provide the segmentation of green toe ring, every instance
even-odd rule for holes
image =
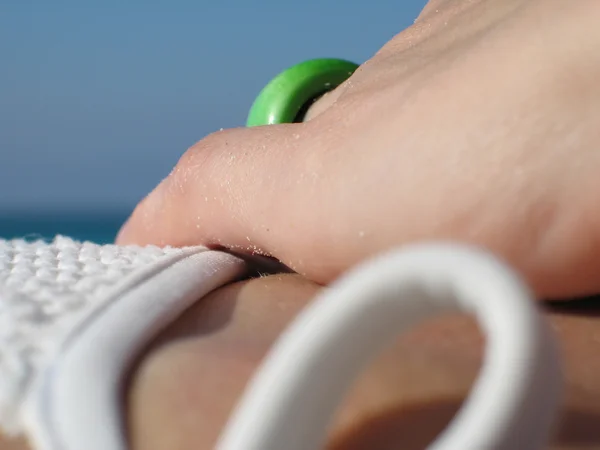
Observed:
[[[348,79],[359,66],[354,63],[339,59],[325,59],[309,60],[296,65],[284,71],[274,78],[260,93],[254,102],[249,113],[246,125],[250,127],[264,125],[301,122],[309,106],[318,98],[327,92],[334,89]]]

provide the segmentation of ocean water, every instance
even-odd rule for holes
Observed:
[[[89,241],[101,244],[112,243],[120,227],[127,218],[128,213],[118,213],[114,212],[104,213],[88,213],[72,212],[51,214],[26,214],[0,215],[0,239],[25,238],[29,240],[41,239],[50,240],[59,234],[83,241]]]

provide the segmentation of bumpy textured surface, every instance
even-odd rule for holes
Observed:
[[[14,240],[10,241],[0,240],[0,426],[10,433],[19,433],[18,409],[36,374],[48,361],[74,325],[102,302],[108,300],[108,293],[134,273],[161,259],[179,253],[181,249],[149,247],[122,247],[111,245],[100,246],[92,243],[80,243],[64,237],[57,237],[53,242]]]

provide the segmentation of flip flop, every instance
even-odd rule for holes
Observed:
[[[217,448],[221,450],[314,450],[322,448],[329,420],[359,370],[392,337],[430,317],[458,311],[473,314],[487,337],[487,357],[472,392],[453,422],[428,449],[442,450],[461,449],[541,449],[547,444],[560,401],[561,371],[554,338],[525,285],[509,269],[489,254],[465,247],[443,244],[405,248],[363,264],[332,286],[291,324],[260,368],[224,430]],[[58,238],[53,243],[0,240],[0,423],[7,432],[26,435],[34,450],[127,450],[127,441],[120,399],[123,379],[146,345],[182,312],[212,290],[249,272],[247,264],[235,256],[202,248],[174,249],[104,246]]]
[[[90,243],[81,243],[59,236],[52,242],[0,241],[0,425],[8,435],[26,434],[34,450],[125,450],[127,446],[122,420],[120,394],[123,380],[135,359],[151,340],[186,309],[209,292],[244,275],[248,270],[247,264],[238,257],[200,247],[179,249],[170,248],[101,246]]]

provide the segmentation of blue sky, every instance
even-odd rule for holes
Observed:
[[[171,168],[185,149],[208,133],[223,128],[241,126],[256,94],[279,71],[302,60],[319,57],[339,57],[361,62],[370,57],[386,41],[413,21],[426,0],[336,1],[332,0],[190,1],[121,1],[5,0],[0,3],[0,215],[19,211],[78,210],[130,210]]]

